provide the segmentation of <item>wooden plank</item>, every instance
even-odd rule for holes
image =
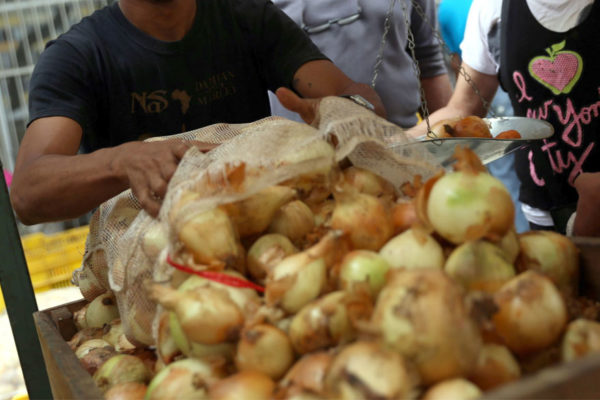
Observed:
[[[582,295],[592,299],[600,301],[600,238],[575,237],[571,238],[580,251],[580,261],[581,265],[580,272],[580,291]]]
[[[53,396],[56,399],[103,399],[103,395],[93,381],[91,376],[82,367],[79,361],[67,343],[54,322],[49,311],[43,311],[34,313],[34,320],[41,346]],[[52,314],[57,315],[61,314],[54,307]],[[64,307],[64,312],[71,312],[68,307]]]

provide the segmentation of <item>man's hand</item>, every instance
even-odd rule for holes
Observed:
[[[289,110],[298,113],[303,120],[310,125],[314,121],[320,101],[320,99],[304,99],[300,97],[290,89],[284,88],[283,87],[276,90],[275,94],[282,105]]]
[[[574,222],[573,233],[576,236],[600,236],[600,173],[582,173],[575,179],[574,186],[578,193],[579,197],[576,210],[577,214]]]
[[[115,169],[122,178],[124,184],[130,187],[143,208],[151,215],[157,217],[170,180],[175,172],[180,161],[190,147],[195,146],[202,151],[208,151],[216,147],[216,144],[194,141],[187,141],[176,139],[168,139],[163,141],[147,142],[131,142],[118,146],[119,151],[111,167]]]

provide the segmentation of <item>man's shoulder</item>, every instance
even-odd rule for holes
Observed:
[[[94,12],[90,15],[83,18],[77,23],[71,26],[67,31],[48,43],[47,47],[53,44],[58,43],[68,44],[77,49],[82,50],[91,46],[98,42],[100,38],[105,38],[114,34],[114,28],[110,25],[114,24],[114,19],[111,13],[110,5]]]

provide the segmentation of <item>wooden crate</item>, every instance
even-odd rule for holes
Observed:
[[[72,317],[74,312],[86,303],[82,300],[34,313],[34,319],[41,345],[54,398],[86,399],[103,399],[102,395],[90,376],[80,365],[78,360],[66,342],[76,331]],[[500,400],[599,399],[600,395],[600,353],[566,364],[550,367],[515,382],[486,393],[480,400]],[[600,239],[582,238],[574,238],[573,240],[581,251],[581,294],[600,301]]]

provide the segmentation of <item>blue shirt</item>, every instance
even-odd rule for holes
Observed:
[[[442,36],[451,53],[461,54],[460,45],[463,39],[467,19],[472,0],[442,0],[438,9],[438,18]]]

